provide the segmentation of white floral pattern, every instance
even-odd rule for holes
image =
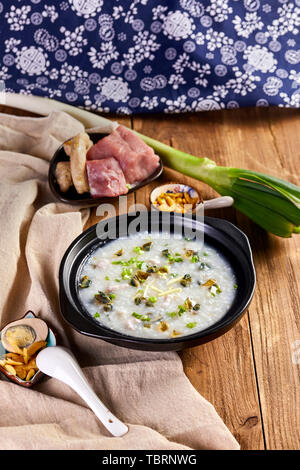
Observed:
[[[30,0],[5,2],[0,0],[1,48],[0,79],[5,82],[6,89],[21,93],[53,97],[75,105],[102,112],[115,112],[122,114],[163,111],[172,113],[227,109],[248,105],[265,106],[300,107],[300,0],[168,0],[113,0],[109,3],[102,0],[71,0],[42,2]]]

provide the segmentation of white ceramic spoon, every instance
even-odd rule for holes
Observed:
[[[37,367],[44,373],[63,382],[72,388],[86,402],[109,432],[116,437],[122,436],[128,432],[128,427],[112,414],[100,400],[94,392],[85,377],[78,363],[72,353],[65,348],[58,346],[44,348],[37,356],[36,361]]]

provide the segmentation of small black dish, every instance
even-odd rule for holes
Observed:
[[[72,205],[83,206],[96,206],[102,203],[109,203],[115,200],[118,196],[110,198],[92,198],[90,193],[78,194],[74,186],[73,186],[66,192],[62,192],[56,180],[56,167],[59,161],[70,161],[64,150],[64,142],[56,151],[50,162],[48,176],[48,180],[50,188],[55,197],[61,201]],[[127,195],[153,181],[160,176],[163,170],[163,167],[161,159],[159,159],[159,165],[152,174],[142,181],[132,185],[128,191]],[[97,142],[109,134],[91,133],[89,135],[94,144]]]
[[[203,223],[192,217],[183,217],[171,212],[170,217],[171,222],[170,229],[171,233],[183,225],[190,227],[197,231],[204,232],[205,242],[214,248],[225,257],[230,264],[235,274],[238,286],[233,304],[223,318],[205,330],[186,336],[167,339],[148,339],[130,336],[114,331],[101,325],[88,314],[80,302],[77,291],[79,274],[82,266],[88,256],[98,247],[110,242],[109,238],[102,240],[97,237],[96,225],[81,234],[68,248],[61,262],[59,275],[60,297],[60,307],[63,317],[70,325],[83,334],[105,340],[116,345],[136,349],[156,351],[179,350],[211,341],[231,329],[242,316],[250,302],[254,292],[256,279],[251,250],[248,239],[244,233],[228,221],[221,219],[205,217]],[[155,232],[162,231],[162,214],[155,211],[156,217],[152,217],[152,213],[148,212],[148,220],[149,232]],[[128,227],[137,215],[124,214],[115,218],[118,227]]]

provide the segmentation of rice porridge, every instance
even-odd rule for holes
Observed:
[[[102,325],[116,331],[132,336],[157,339],[165,339],[189,335],[205,329],[220,320],[226,313],[232,304],[237,287],[234,274],[228,262],[212,247],[182,238],[178,239],[162,233],[156,234],[143,233],[127,238],[117,239],[95,250],[88,258],[82,268],[78,280],[79,299],[89,314]]]

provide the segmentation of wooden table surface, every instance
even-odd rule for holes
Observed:
[[[184,365],[185,372],[196,389],[215,406],[216,410],[244,449],[300,449],[300,406],[299,402],[300,380],[300,297],[299,293],[300,261],[300,235],[285,240],[268,234],[240,213],[230,208],[219,211],[211,211],[210,215],[226,218],[239,226],[248,235],[253,251],[257,277],[257,288],[251,304],[241,321],[225,335],[205,345],[186,350],[180,354]],[[299,186],[300,162],[300,118],[299,111],[292,109],[245,108],[241,109],[183,115],[156,115],[120,118],[116,119],[121,123],[191,154],[211,158],[221,165],[252,169],[287,179]],[[149,205],[149,194],[152,188],[164,181],[188,182],[201,191],[204,199],[214,197],[214,191],[204,184],[165,168],[161,179],[128,196],[128,205],[139,203]],[[96,224],[99,219],[93,210],[88,225]],[[0,111],[24,115],[23,111],[16,112],[2,106]]]

